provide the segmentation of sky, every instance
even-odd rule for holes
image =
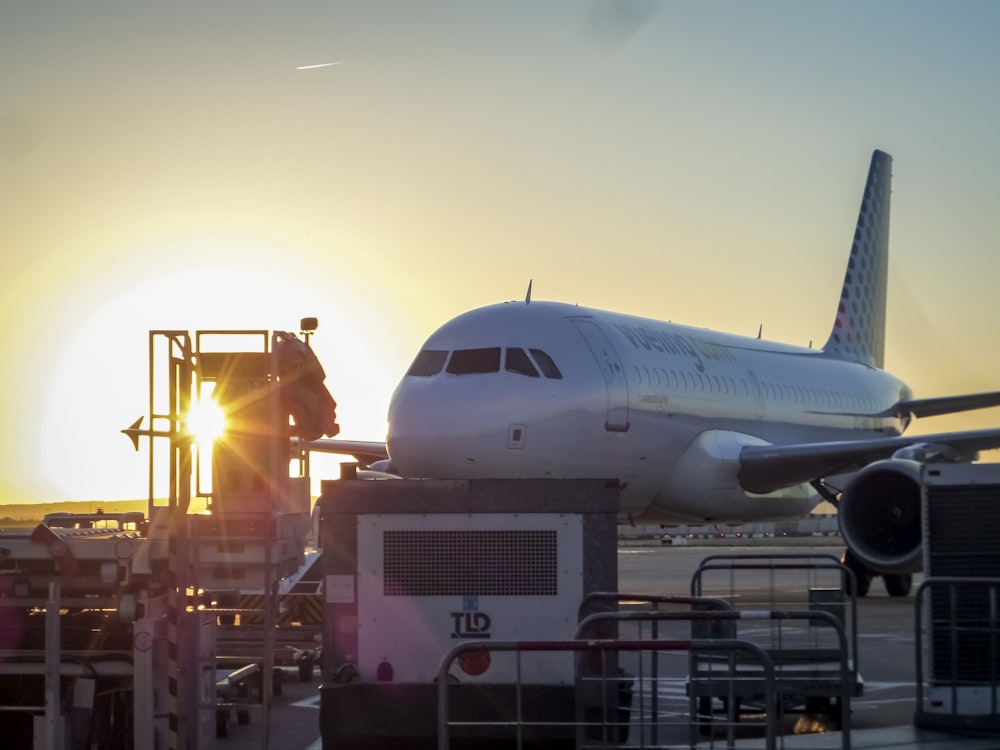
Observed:
[[[147,410],[149,329],[297,329],[302,315],[320,318],[313,342],[336,400],[342,437],[382,441],[390,393],[426,337],[449,318],[474,307],[522,297],[533,278],[532,299],[556,300],[746,334],[798,344],[825,341],[833,319],[871,151],[880,147],[894,156],[886,367],[923,396],[1000,389],[1000,294],[1000,147],[1000,4],[986,1],[871,0],[842,2],[670,0],[338,1],[37,0],[0,3],[0,323],[5,345],[0,380],[0,503],[143,498],[147,462],[119,432]],[[1000,426],[1000,409],[915,423],[915,432]]]

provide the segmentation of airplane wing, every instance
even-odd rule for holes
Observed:
[[[903,414],[908,413],[915,417],[923,417],[934,416],[991,407],[1000,406],[1000,391],[978,393],[952,396],[901,401],[898,406],[898,413]]]
[[[343,440],[339,439],[319,439],[311,441],[303,441],[301,445],[309,451],[325,453],[340,454],[354,457],[358,461],[366,466],[371,465],[375,461],[387,459],[388,455],[385,442]]]
[[[947,452],[953,458],[957,457],[963,460],[974,460],[977,451],[1000,447],[1000,429],[941,433],[890,438],[784,445],[744,446],[740,453],[740,467],[738,475],[741,486],[749,492],[764,493],[834,474],[856,470],[871,462],[891,457],[900,449],[924,447],[928,451]],[[945,401],[949,399],[931,399],[930,401]]]

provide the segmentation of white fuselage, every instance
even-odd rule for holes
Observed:
[[[901,381],[883,371],[807,349],[559,303],[521,302],[495,305],[471,311],[445,324],[429,338],[413,367],[397,387],[389,407],[387,445],[392,467],[404,476],[436,478],[615,478],[623,483],[622,514],[636,521],[749,521],[807,514],[819,498],[807,484],[764,495],[747,493],[738,483],[739,451],[743,445],[784,444],[897,436],[907,427],[893,407],[911,393]]]

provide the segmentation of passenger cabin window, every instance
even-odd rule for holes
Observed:
[[[426,377],[436,375],[441,371],[447,356],[447,351],[443,350],[421,350],[414,360],[406,374],[409,375]]]
[[[519,348],[507,348],[505,355],[505,371],[536,378],[540,375],[524,350]]]
[[[497,347],[487,348],[459,350],[454,351],[448,363],[446,373],[459,375],[492,373],[499,372],[500,366],[500,355],[501,349]]]
[[[531,354],[544,376],[551,379],[562,379],[561,373],[555,363],[549,355],[540,349],[529,349]]]

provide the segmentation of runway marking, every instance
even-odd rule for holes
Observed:
[[[872,709],[889,704],[913,702],[914,682],[875,682],[865,684],[866,697],[856,697],[851,701],[852,705],[860,709]],[[656,696],[660,713],[671,713],[670,707],[678,705],[683,706],[689,702],[685,680],[660,679]],[[650,706],[653,701],[652,680],[645,677],[635,679],[638,688],[636,692],[642,706]],[[877,698],[870,694],[895,690],[906,690],[908,694],[904,696]]]
[[[906,703],[914,703],[914,697],[899,697],[897,698],[892,698],[873,700],[856,699],[852,701],[851,706],[860,710],[864,710],[877,709],[889,704]]]
[[[299,707],[319,709],[320,707],[320,696],[317,694],[308,698],[291,703],[290,706]]]
[[[865,681],[864,688],[866,692],[873,690],[883,690],[902,689],[915,690],[916,682],[875,682]]]
[[[915,637],[911,635],[891,633],[859,633],[857,638],[873,641],[884,641],[888,643],[902,645],[912,647]]]

